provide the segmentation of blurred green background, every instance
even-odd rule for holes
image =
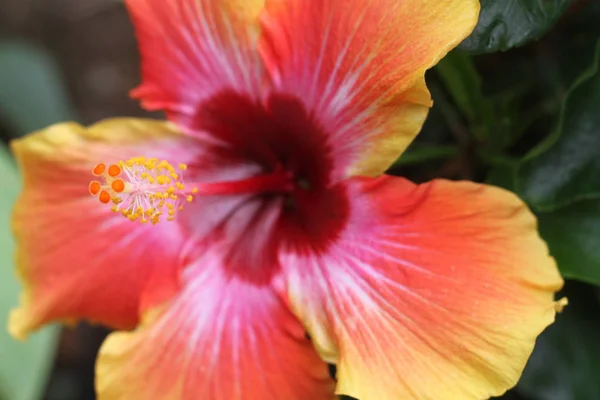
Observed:
[[[513,190],[525,200],[539,217],[541,231],[568,282],[563,294],[569,295],[570,305],[541,337],[519,385],[502,398],[516,400],[600,400],[600,263],[600,25],[600,0],[482,0],[482,17],[473,35],[426,76],[436,104],[419,138],[389,171],[420,182],[439,177],[487,182]],[[139,60],[132,28],[122,3],[117,0],[0,0],[0,234],[0,320],[4,326],[9,310],[17,304],[19,286],[14,276],[12,256],[14,244],[10,232],[10,212],[19,192],[20,177],[6,146],[10,139],[59,121],[74,120],[87,124],[113,116],[148,116],[126,94],[139,83]],[[22,344],[10,339],[4,329],[0,330],[0,400],[93,400],[93,365],[96,352],[107,330],[82,324],[74,329],[47,328]]]
[[[147,115],[126,93],[139,82],[139,60],[132,29],[122,3],[112,0],[0,0],[0,167],[0,325],[0,400],[83,400],[94,399],[93,384],[93,365],[96,352],[107,331],[101,328],[82,325],[74,329],[47,328],[24,343],[16,342],[7,335],[5,328],[9,310],[17,304],[20,290],[13,269],[13,243],[10,230],[10,211],[17,197],[20,186],[20,177],[5,145],[11,139],[59,121],[75,120],[88,124],[103,118],[122,115],[141,116]]]

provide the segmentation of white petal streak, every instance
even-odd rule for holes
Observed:
[[[342,50],[338,55],[332,71],[330,74],[322,96],[321,101],[316,108],[321,110],[323,107],[323,102],[330,98],[330,96],[335,84],[339,70],[347,55],[349,49],[353,42],[362,22],[362,20],[366,14],[366,10],[354,23],[352,31],[348,36]],[[342,78],[342,82],[352,82],[346,90],[349,94],[356,80],[356,75],[352,74],[349,78]],[[343,83],[339,86],[347,85],[347,83]],[[322,50],[327,52],[327,49]],[[354,75],[355,79],[352,79]]]
[[[189,117],[195,115],[199,104],[222,91],[230,91],[258,98],[264,79],[264,68],[257,49],[258,36],[252,23],[239,20],[234,11],[227,9],[235,5],[215,0],[128,0],[132,11],[135,16],[136,27],[142,51],[143,83],[136,93],[150,109],[162,109],[181,114],[182,120],[176,121],[186,125]]]
[[[330,9],[330,13],[327,17],[327,24],[321,45],[316,65],[314,66],[314,70],[309,72],[307,76],[312,76],[312,82],[308,96],[308,101],[311,105],[314,103],[316,94],[320,80],[321,70],[324,58],[325,58],[327,53],[326,49],[329,42],[330,36],[330,32],[334,16],[333,9]]]

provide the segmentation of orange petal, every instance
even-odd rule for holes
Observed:
[[[57,320],[88,319],[120,328],[132,328],[137,325],[142,298],[150,304],[162,301],[178,288],[176,272],[180,245],[185,239],[178,225],[167,223],[155,226],[145,226],[131,222],[90,196],[87,189],[93,167],[99,160],[114,162],[141,154],[163,158],[176,156],[178,161],[186,161],[185,157],[193,157],[194,142],[176,131],[172,126],[161,122],[123,119],[103,122],[88,129],[73,123],[59,124],[12,143],[12,147],[22,170],[24,178],[24,190],[16,205],[13,218],[14,231],[18,242],[17,254],[18,272],[26,288],[20,308],[12,313],[9,330],[17,337],[24,338],[28,332],[48,322]]]
[[[408,145],[419,131],[431,104],[431,99],[423,81],[424,73],[471,32],[478,20],[479,4],[478,0],[413,0],[409,1],[387,0],[374,1],[354,0],[266,0],[265,11],[262,15],[263,36],[259,48],[276,89],[302,98],[307,108],[331,134],[330,147],[345,175],[377,175],[384,171]]]
[[[97,367],[97,391],[99,400],[143,399],[204,400],[239,399],[256,400],[333,400],[334,384],[328,374],[327,366],[318,357],[300,324],[268,286],[258,286],[221,274],[225,270],[218,257],[205,254],[188,272],[184,290],[168,307],[149,313],[141,327],[135,332],[111,334],[101,349]]]
[[[168,115],[181,123],[194,116],[198,104],[222,91],[231,91],[247,93],[258,93],[262,82],[262,64],[255,48],[258,35],[258,14],[263,6],[264,0],[125,0],[134,23],[142,58],[142,85],[133,92],[133,96],[142,100],[142,106],[152,110],[161,109],[167,111]]]
[[[497,188],[465,182],[436,181],[418,186],[400,178],[384,177],[380,179],[353,180],[347,188],[352,210],[347,229],[337,243],[321,254],[292,253],[289,249],[280,259],[285,270],[287,287],[283,287],[294,310],[304,322],[323,357],[338,364],[338,392],[364,400],[438,399],[482,399],[501,394],[516,383],[541,331],[554,320],[555,310],[554,292],[560,289],[563,282],[545,244],[538,235],[534,216],[515,195]]]

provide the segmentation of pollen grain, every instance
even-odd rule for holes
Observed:
[[[102,163],[99,163],[93,168],[92,172],[94,176],[102,176],[104,173],[106,169],[106,165]]]
[[[89,190],[90,194],[95,196],[96,195],[100,192],[101,188],[102,187],[100,182],[98,181],[91,181],[89,185]]]
[[[111,187],[115,192],[119,193],[122,193],[125,189],[125,182],[121,179],[116,179],[111,183]]]
[[[99,199],[101,203],[108,204],[111,200],[111,196],[107,191],[103,190],[102,190],[99,195]]]
[[[108,170],[108,174],[109,176],[114,178],[120,175],[122,171],[121,172],[121,167],[118,165],[114,164],[110,166]]]

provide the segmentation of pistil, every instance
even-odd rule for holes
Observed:
[[[154,158],[138,157],[111,165],[99,164],[92,169],[92,174],[104,181],[95,180],[89,183],[89,193],[97,197],[100,202],[106,204],[112,203],[112,211],[120,213],[132,221],[157,224],[164,214],[169,222],[175,220],[176,213],[182,210],[184,205],[193,202],[194,196],[208,196],[252,194],[287,194],[294,188],[291,174],[280,169],[271,173],[255,176],[241,180],[190,184],[183,181],[184,172],[189,168],[186,164],[179,164],[177,169],[165,160],[160,161]]]

